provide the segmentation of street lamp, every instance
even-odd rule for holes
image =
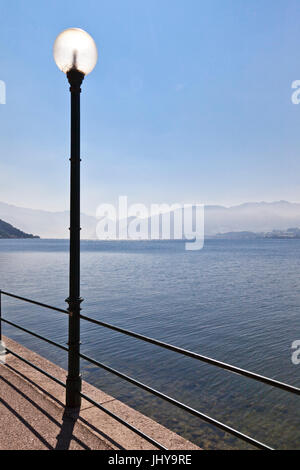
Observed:
[[[83,299],[80,298],[80,160],[80,101],[81,85],[84,77],[94,69],[98,57],[96,44],[91,36],[80,28],[70,28],[59,34],[54,44],[53,52],[55,61],[59,69],[66,74],[70,85],[71,99],[71,155],[70,159],[71,165],[70,210],[70,263],[69,286],[69,296],[66,300],[69,305],[69,331],[68,374],[66,384],[66,407],[77,408],[81,406],[81,386],[80,363],[80,306]]]

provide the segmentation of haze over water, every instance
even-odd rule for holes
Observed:
[[[300,387],[300,367],[291,363],[291,342],[300,339],[300,271],[299,264],[300,240],[255,240],[251,241],[207,240],[203,251],[186,252],[182,242],[96,242],[92,241],[82,242],[82,297],[86,298],[82,306],[84,314],[179,346]],[[162,391],[213,417],[277,448],[299,448],[300,433],[299,426],[300,411],[299,398],[216,368],[82,321],[82,352]],[[64,300],[68,295],[68,242],[60,240],[0,240],[0,288],[7,291],[66,309]],[[83,378],[195,442],[204,448],[247,448],[245,444],[215,429],[111,375],[82,361]],[[63,344],[67,343],[67,319],[64,315],[3,297],[3,316]],[[10,327],[4,326],[4,333],[66,368],[66,358],[63,352]]]

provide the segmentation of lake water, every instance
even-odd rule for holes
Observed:
[[[249,241],[207,240],[203,251],[189,252],[184,250],[184,243],[175,241],[137,242],[112,242],[82,241],[82,296],[86,299],[82,305],[84,314],[194,351],[300,387],[300,367],[291,363],[291,343],[300,339],[300,240],[257,240]],[[82,321],[82,352],[130,375],[243,432],[276,448],[287,449],[300,449],[300,398],[253,381],[88,323]],[[68,242],[60,240],[0,240],[0,289],[66,309],[64,300],[68,295]],[[206,449],[227,448],[251,448],[245,444],[190,415],[83,361],[82,366],[84,379],[160,422]],[[63,344],[67,342],[67,316],[3,297],[3,316]],[[26,334],[4,325],[5,334],[66,368],[66,358],[64,353]]]

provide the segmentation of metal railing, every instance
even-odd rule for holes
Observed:
[[[137,333],[131,331],[108,323],[102,322],[84,315],[80,315],[80,319],[134,338],[160,347],[228,371],[285,391],[293,394],[300,395],[300,389],[290,385],[237,367],[202,355]],[[79,357],[84,360],[115,375],[124,380],[170,403],[207,423],[211,424],[220,429],[259,449],[266,450],[274,450],[273,448],[193,408],[115,369],[84,354],[79,353]],[[65,351],[68,352],[69,348],[62,345],[23,327],[3,318],[1,307],[1,299],[2,295],[33,304],[44,308],[53,310],[68,315],[72,315],[69,311],[61,309],[39,302],[0,290],[0,341],[2,338],[2,322],[14,327],[18,329]],[[168,450],[164,446],[110,411],[85,394],[80,391],[80,396],[144,439],[152,444],[160,450]],[[7,352],[11,354],[57,383],[66,388],[66,384],[16,353],[10,349],[6,348]]]

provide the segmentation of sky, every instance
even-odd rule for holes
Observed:
[[[300,107],[291,102],[293,80],[300,80],[300,0],[150,0],[59,0],[0,0],[0,79],[6,83],[6,105],[0,104],[0,201],[20,206],[54,211],[67,210],[69,202],[69,96],[67,80],[53,60],[52,49],[56,36],[67,27],[80,27],[92,35],[98,47],[99,61],[93,72],[84,80],[82,92],[82,211],[93,215],[98,205],[104,203],[116,203],[119,196],[127,195],[130,203],[188,203],[233,205],[249,201],[300,200]]]

